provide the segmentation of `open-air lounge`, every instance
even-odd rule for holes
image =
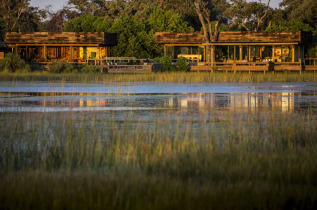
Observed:
[[[173,59],[180,57],[184,57],[188,59],[191,64],[191,71],[211,71],[215,69],[226,71],[269,71],[288,70],[301,71],[305,69],[305,64],[309,63],[304,61],[305,46],[312,41],[312,34],[299,31],[292,31],[290,32],[220,32],[214,42],[210,43],[206,43],[204,36],[200,32],[190,33],[172,33],[164,32],[156,33],[156,43],[164,44],[164,55],[169,56]],[[317,67],[315,63],[316,71]]]
[[[11,32],[6,34],[5,42],[10,51],[21,57],[28,62],[35,62],[43,64],[63,60],[72,63],[86,63],[88,59],[94,59],[96,58],[101,59],[110,56],[110,47],[117,45],[116,35],[108,33],[80,33],[70,32],[54,33],[46,32],[24,33]]]

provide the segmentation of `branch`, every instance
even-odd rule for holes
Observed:
[[[205,20],[205,18],[204,18],[202,13],[200,3],[201,5],[201,0],[196,0],[194,3],[196,12],[198,15],[198,16],[203,28],[205,40],[208,41],[210,41],[208,34],[206,25]]]
[[[248,31],[250,31],[250,30],[245,24],[243,19],[241,25],[243,27]]]
[[[212,24],[210,20],[210,12],[211,11],[207,10],[207,3],[204,3],[203,8],[204,18],[208,25],[209,35],[209,42],[211,42],[214,40],[211,40],[213,35],[213,31],[214,32],[212,28]]]
[[[258,31],[259,28],[262,21],[266,16],[268,12],[270,3],[271,0],[268,0],[267,6],[264,14],[261,18],[258,18],[257,23],[256,31]],[[261,0],[260,0],[260,4],[261,4]]]

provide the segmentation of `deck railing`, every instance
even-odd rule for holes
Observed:
[[[134,57],[106,57],[108,58],[96,59],[87,59],[87,63],[89,64],[98,65],[105,65],[103,64],[112,65],[116,65],[114,64],[121,65],[136,64],[140,64],[147,63],[148,61],[148,59],[137,59]]]
[[[306,67],[306,65],[313,66],[317,66],[317,58],[306,58],[308,59],[304,59],[303,62]]]
[[[307,58],[309,59],[305,59],[304,58],[303,63],[305,66],[305,71],[317,71],[317,58]]]
[[[202,62],[197,64],[199,65],[195,66],[191,66],[191,71],[211,71],[215,70],[222,71],[244,71],[248,72],[255,71],[264,71],[262,72],[271,71],[285,71],[283,70],[292,71],[302,71],[304,70],[304,66],[301,61],[299,62],[285,62],[281,63],[267,62],[217,62]]]
[[[153,68],[153,65],[151,64],[147,65],[101,65],[101,70],[102,72],[113,73],[151,73]]]

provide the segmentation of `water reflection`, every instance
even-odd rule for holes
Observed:
[[[180,99],[180,102],[176,103],[181,107],[201,109],[227,109],[232,111],[242,109],[249,109],[253,110],[261,108],[267,108],[278,109],[283,111],[287,111],[294,110],[296,106],[300,106],[299,100],[302,94],[300,93],[246,93],[244,94],[210,94],[206,95],[204,94],[200,95],[196,95],[190,96],[186,98]],[[170,106],[175,106],[175,101],[170,98],[169,103]],[[295,105],[295,101],[298,102]]]
[[[6,93],[0,94],[0,111],[4,112],[8,111],[21,110],[27,111],[28,107],[30,111],[44,111],[48,112],[53,111],[96,111],[119,110],[139,110],[170,109],[183,109],[200,111],[218,109],[230,111],[269,109],[271,110],[290,111],[308,109],[314,109],[317,105],[317,98],[315,94],[303,93],[284,93],[205,93],[183,94],[154,94],[114,95],[78,93],[74,94],[50,93],[24,93],[10,94]]]

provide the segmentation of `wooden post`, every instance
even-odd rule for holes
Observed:
[[[164,56],[167,56],[167,47],[168,46],[164,45]]]
[[[296,46],[292,45],[292,62],[295,62],[295,47]]]
[[[109,57],[110,50],[109,47],[105,47],[105,57]]]
[[[236,46],[234,46],[233,49],[233,60],[236,61],[237,60],[236,56],[237,52]]]
[[[17,44],[15,47],[15,55],[18,56],[19,54],[19,48]]]
[[[275,50],[275,46],[273,44],[272,49],[272,62],[275,62],[275,57],[274,56]]]
[[[239,52],[240,56],[239,54],[239,60],[242,61],[243,59],[243,47],[241,44],[239,47]]]
[[[210,47],[210,62],[213,63],[215,62],[215,47],[216,46],[212,45]]]
[[[73,62],[74,56],[74,50],[73,46],[70,46],[71,62]]]
[[[43,47],[43,58],[44,62],[47,62],[47,47],[45,44]]]
[[[26,58],[28,62],[29,60],[29,56],[30,58],[29,53],[29,48],[30,47],[26,46]]]
[[[248,46],[248,61],[251,61],[251,46]]]

